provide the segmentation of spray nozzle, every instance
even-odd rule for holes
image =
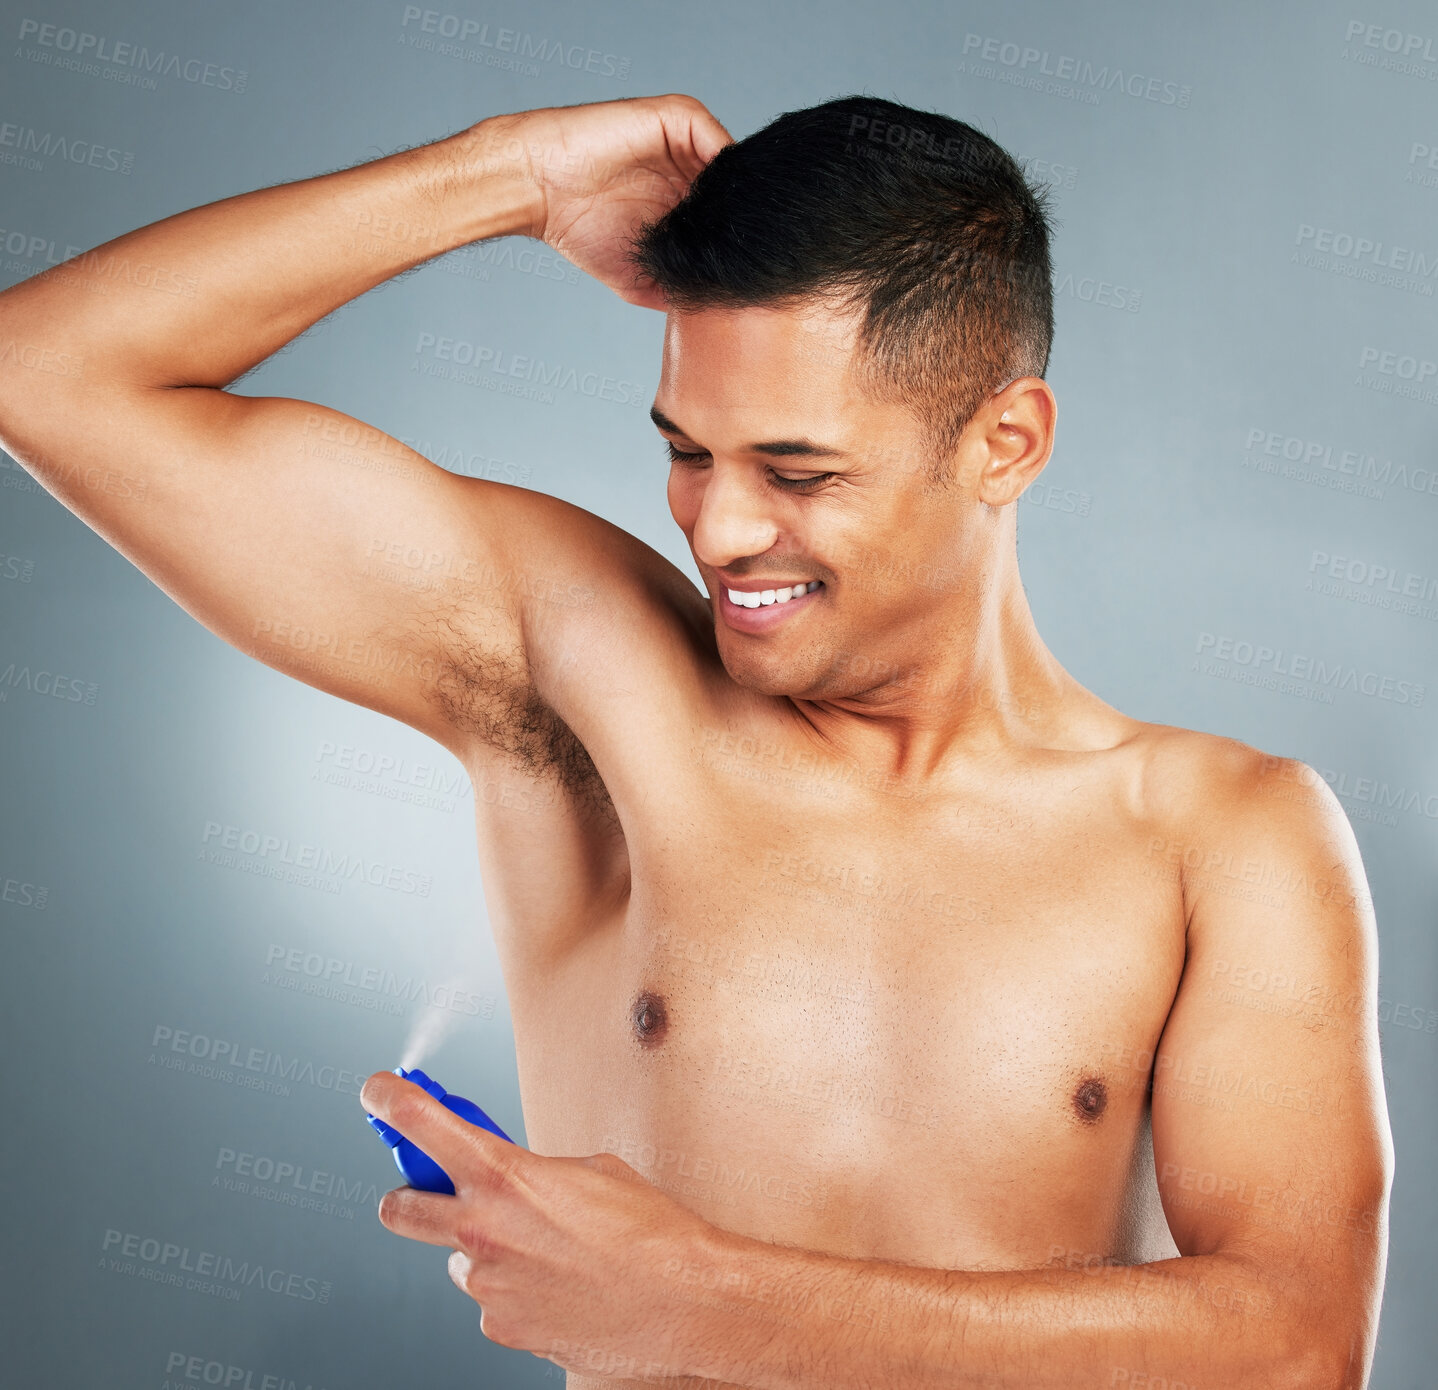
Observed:
[[[374,1115],[367,1114],[368,1121],[386,1145],[392,1149],[398,1168],[410,1186],[429,1191],[452,1194],[456,1191],[449,1177],[437,1163],[397,1130]],[[468,1122],[482,1128],[509,1142],[514,1143],[478,1105],[463,1097],[447,1092],[421,1069],[394,1068],[395,1074],[418,1085],[452,1112]]]

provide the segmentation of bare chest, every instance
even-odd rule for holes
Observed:
[[[770,790],[709,794],[689,817],[660,816],[631,836],[632,890],[624,915],[576,946],[542,980],[512,977],[515,1029],[530,1142],[547,1153],[615,1152],[693,1209],[729,1229],[848,1254],[953,1265],[1041,1263],[1056,1246],[1106,1254],[1133,1244],[1135,1169],[1147,1142],[1147,1076],[1132,1061],[1156,1043],[1183,965],[1183,928],[1174,880],[1151,853],[1148,830],[1100,794],[1059,805],[1043,797],[895,805],[889,798],[858,816],[852,798],[791,803]]]

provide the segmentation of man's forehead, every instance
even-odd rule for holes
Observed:
[[[868,402],[855,390],[850,372],[858,326],[854,316],[841,314],[811,301],[801,306],[702,310],[668,314],[656,407],[683,430],[722,416],[728,425],[742,422],[758,429],[766,424],[800,426],[807,432],[829,431],[866,409]]]

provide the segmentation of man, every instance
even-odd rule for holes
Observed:
[[[0,438],[38,479],[205,625],[262,662],[423,730],[482,777],[535,793],[522,812],[476,800],[486,899],[511,997],[528,1151],[463,1124],[406,1081],[377,1072],[362,1099],[450,1171],[457,1194],[389,1193],[379,1215],[396,1233],[453,1248],[450,1276],[480,1304],[485,1334],[565,1366],[569,1385],[1334,1387],[1364,1384],[1377,1330],[1392,1162],[1376,1035],[1376,932],[1356,843],[1335,798],[1306,765],[1224,738],[1130,719],[1078,685],[1039,639],[1016,567],[1015,504],[1051,456],[1056,412],[1045,372],[1053,320],[1044,203],[998,146],[959,121],[862,96],[791,113],[738,144],[694,98],[672,95],[492,117],[435,145],[172,216],[0,295]],[[506,233],[539,237],[632,303],[668,312],[654,419],[673,456],[668,498],[709,594],[615,525],[536,491],[450,475],[382,434],[316,404],[229,394],[224,388],[341,303],[436,254]],[[165,268],[192,296],[87,281],[119,254]],[[378,544],[439,556],[432,588],[405,587],[368,562]],[[101,487],[102,462],[136,485]]]

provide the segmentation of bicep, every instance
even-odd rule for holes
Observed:
[[[524,490],[450,474],[391,437],[335,410],[292,399],[243,397],[207,388],[132,388],[112,391],[103,412],[92,408],[71,424],[47,423],[46,452],[34,469],[46,487],[207,628],[240,650],[287,675],[445,738],[446,655],[459,612],[467,644],[497,669],[510,670],[520,663],[518,616],[502,577],[509,538],[523,526]]]
[[[1153,1063],[1153,1135],[1158,1187],[1174,1240],[1184,1255],[1230,1252],[1246,1255],[1297,1277],[1322,1279],[1339,1299],[1381,1277],[1391,1154],[1378,1047],[1376,930],[1358,849],[1338,803],[1320,779],[1293,777],[1304,765],[1266,758],[1184,847],[1184,882],[1189,906],[1188,953],[1181,985]]]

